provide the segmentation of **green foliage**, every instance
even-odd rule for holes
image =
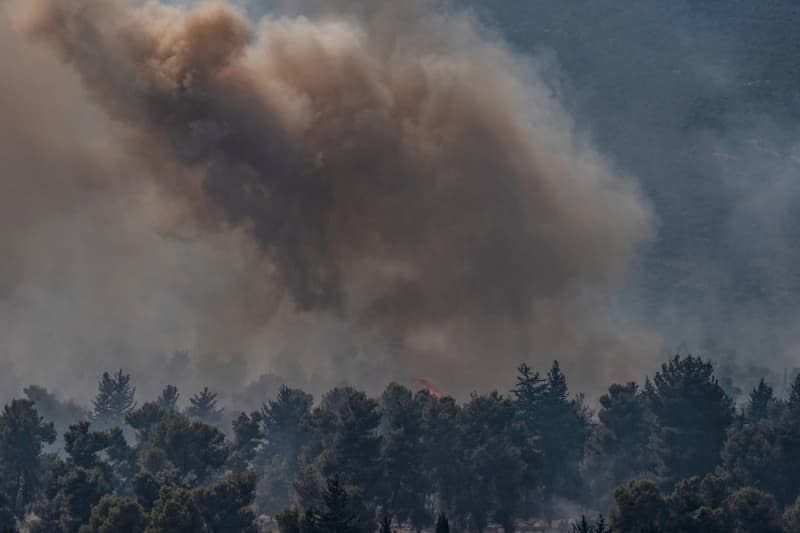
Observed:
[[[772,387],[766,384],[762,377],[758,384],[749,394],[748,400],[745,409],[745,414],[748,419],[752,421],[760,421],[769,418],[771,408],[776,401]]]
[[[558,362],[554,361],[552,366],[545,379],[540,378],[538,373],[534,373],[524,364],[518,370],[517,385],[512,391],[515,397],[515,405],[519,418],[526,426],[528,431],[537,437],[537,445],[542,455],[538,475],[542,488],[542,495],[548,500],[556,496],[576,498],[581,488],[579,468],[589,434],[589,422],[580,400],[569,400],[566,377],[561,370]]]
[[[470,517],[471,527],[478,531],[484,530],[492,518],[508,530],[513,529],[513,524],[518,514],[527,465],[523,457],[533,454],[523,448],[529,444],[518,431],[519,427],[515,425],[516,413],[514,402],[494,392],[486,396],[473,395],[461,412],[460,422],[462,434],[460,445],[463,453],[461,469],[467,481],[462,488],[456,501],[455,509]]]
[[[147,402],[137,409],[131,411],[124,417],[127,424],[136,430],[137,438],[138,442],[145,442],[149,440],[152,429],[164,419],[173,414],[174,410],[162,407],[160,402]]]
[[[263,421],[261,413],[257,412],[252,412],[249,416],[243,413],[233,420],[232,427],[234,435],[234,439],[232,445],[232,452],[229,461],[232,467],[237,470],[248,470],[253,468],[253,462],[256,457],[257,450],[263,441],[263,435],[261,427]]]
[[[667,518],[667,506],[659,491],[658,487],[654,482],[647,480],[636,480],[617,488],[614,492],[616,506],[612,509],[610,517],[612,530],[621,533],[638,533],[642,530],[662,527]]]
[[[606,520],[604,516],[600,514],[597,519],[594,525],[594,533],[611,533],[611,529],[607,527]]]
[[[306,473],[317,468],[312,465],[323,451],[323,434],[318,434],[318,439],[313,448],[300,452],[310,444],[315,423],[311,421],[312,396],[298,389],[292,389],[283,384],[274,400],[269,400],[263,407],[261,412],[262,430],[259,436],[261,451],[258,455],[258,461],[262,466],[263,475],[257,489],[257,499],[262,509],[269,513],[274,513],[290,505],[294,498],[295,486],[299,487],[309,501],[316,498],[317,479],[309,479],[309,483],[303,483],[300,462],[302,456],[307,463],[302,468]],[[247,424],[252,423],[256,415],[252,413]],[[248,428],[249,435],[254,435],[254,428]],[[333,417],[333,412],[325,411],[326,415]],[[308,486],[307,490],[303,491],[302,486]]]
[[[582,515],[579,521],[571,523],[571,533],[593,533],[593,528],[587,520],[585,515]]]
[[[190,405],[185,412],[189,417],[210,425],[219,425],[222,418],[222,409],[217,407],[217,394],[210,391],[206,386],[200,393],[196,394],[190,398]]]
[[[800,496],[799,496],[792,505],[786,507],[782,516],[783,528],[786,533],[800,533]]]
[[[720,460],[720,451],[725,440],[727,430],[733,419],[734,409],[732,400],[723,391],[713,373],[713,366],[698,357],[689,356],[682,358],[678,355],[663,365],[651,383],[646,383],[644,395],[648,408],[653,414],[657,423],[652,441],[654,445],[651,451],[660,463],[660,473],[673,482],[693,475],[702,475],[713,470]]]
[[[13,512],[5,503],[2,505],[0,505],[0,533],[15,533],[17,530],[17,522]]]
[[[119,428],[115,428],[105,431],[90,431],[90,424],[84,421],[69,427],[64,436],[65,450],[70,465],[88,469],[97,469],[101,471],[107,481],[117,488],[125,484],[135,471],[135,450],[131,449]],[[101,452],[103,456],[102,461],[100,457]]]
[[[88,469],[81,467],[73,467],[59,481],[60,488],[55,500],[59,508],[60,526],[65,532],[77,532],[81,525],[87,523],[91,515],[92,509],[103,496],[111,492],[111,488],[104,476],[103,472],[97,469]]]
[[[600,514],[595,522],[591,522],[585,515],[581,515],[581,518],[577,521],[571,523],[570,527],[571,533],[610,533],[610,530],[607,528],[604,516]],[[643,531],[649,529],[643,527]]]
[[[150,523],[144,533],[184,533],[191,532],[204,533],[209,532],[204,520],[200,509],[195,502],[194,496],[191,490],[180,487],[165,487],[150,514]]]
[[[337,478],[328,480],[328,484],[322,496],[326,507],[325,511],[320,516],[319,524],[322,529],[331,533],[357,533],[357,516],[353,512],[349,503],[347,493]]]
[[[654,471],[653,459],[647,451],[652,431],[652,417],[637,384],[633,381],[623,385],[617,384],[612,385],[599,401],[601,407],[597,416],[598,422],[587,445],[587,456],[583,469],[585,477],[596,502],[604,508],[610,504],[609,498],[614,487],[637,477],[648,475]]]
[[[70,463],[76,466],[88,469],[96,468],[99,462],[98,457],[98,453],[108,447],[110,443],[110,437],[108,432],[90,431],[90,423],[86,421],[82,421],[69,427],[68,431],[64,434],[65,451],[68,456]]]
[[[139,504],[148,512],[151,510],[158,498],[162,484],[156,476],[150,472],[146,471],[140,471],[134,477],[132,481],[132,486],[133,492]]]
[[[177,403],[180,395],[177,388],[173,385],[167,385],[162,391],[156,402],[159,407],[167,411],[177,411]]]
[[[319,514],[318,526],[324,533],[372,533],[374,529],[374,522],[372,518],[372,513],[365,505],[357,489],[347,490],[341,483],[338,478],[335,477],[327,480],[327,484],[322,493],[322,497],[325,506],[323,511]]]
[[[320,519],[319,514],[313,507],[305,511],[299,524],[301,533],[328,533],[324,530],[323,530],[319,523]]]
[[[279,528],[280,533],[300,533],[301,529],[301,523],[300,525],[301,518],[300,513],[297,507],[293,506],[294,507],[289,507],[276,514],[275,518]]]
[[[798,373],[793,380],[788,401],[788,406],[791,413],[795,416],[800,416],[800,373]]]
[[[354,392],[343,400],[338,410],[334,412],[334,433],[329,435],[327,448],[321,458],[323,475],[340,477],[344,484],[360,487],[366,492],[375,493],[380,477],[380,456],[381,438],[377,431],[381,418],[377,401],[368,397],[362,392]]]
[[[615,470],[614,475],[617,481],[646,470],[648,466],[648,460],[643,456],[645,446],[650,436],[650,423],[643,397],[638,393],[638,385],[632,381],[624,385],[615,384],[610,387],[608,393],[600,398],[601,409],[598,414],[602,435],[600,440],[601,450],[603,454],[612,454],[619,460],[614,463]]]
[[[322,407],[334,412],[337,412],[343,405],[350,396],[357,392],[353,387],[347,386],[342,387],[335,387],[323,395],[321,403]]]
[[[420,531],[435,524],[436,533],[496,528],[512,533],[522,519],[552,518],[558,512],[556,500],[584,498],[584,478],[591,480],[595,509],[604,507],[603,495],[615,484],[609,529],[601,515],[594,522],[585,516],[571,524],[574,532],[657,532],[710,533],[791,531],[800,514],[800,422],[791,400],[782,405],[762,380],[751,394],[742,416],[734,418],[732,401],[719,389],[711,365],[691,356],[669,360],[641,392],[636,384],[612,385],[600,399],[600,410],[595,423],[579,397],[570,400],[566,378],[556,362],[544,378],[523,364],[509,398],[497,393],[473,394],[465,404],[391,383],[377,400],[349,387],[334,388],[313,411],[311,395],[284,386],[259,412],[242,413],[233,420],[230,440],[218,429],[176,411],[177,389],[166,389],[159,400],[134,408],[132,390],[124,374],[107,377],[129,391],[124,419],[137,435],[130,445],[119,427],[95,429],[88,421],[74,423],[64,430],[64,457],[42,453],[55,437],[52,425],[44,423],[29,400],[14,400],[0,416],[0,529],[19,526],[32,533],[65,533],[111,531],[255,533],[257,513],[275,515],[282,533],[393,533],[392,527]],[[194,416],[217,412],[215,395],[205,390],[193,398]],[[56,401],[34,387],[29,390],[46,401]]]
[[[611,519],[612,531],[619,532],[659,531],[689,533],[777,533],[782,531],[778,505],[771,495],[750,487],[741,488],[729,495],[727,488],[728,482],[724,478],[709,475],[704,478],[694,477],[679,481],[673,491],[666,499],[662,498],[654,482],[641,480],[632,482],[615,490],[616,505],[612,510]]]
[[[125,374],[122,369],[113,375],[104,372],[98,386],[98,392],[93,401],[93,416],[95,421],[103,427],[111,427],[122,426],[125,421],[125,416],[136,407],[135,394],[135,389],[130,382],[130,374]]]
[[[728,526],[732,533],[781,533],[780,525],[781,521],[777,504],[773,496],[750,487],[746,487],[737,491],[730,496],[726,504]]]
[[[298,389],[292,389],[284,385],[280,389],[275,400],[270,400],[262,408],[263,433],[266,441],[265,454],[267,460],[279,455],[287,460],[291,469],[296,467],[296,458],[300,449],[307,443],[310,436],[305,426],[306,419],[310,415],[313,399],[310,395]]]
[[[518,369],[517,382],[516,386],[512,391],[517,401],[517,406],[522,417],[528,420],[534,420],[538,414],[538,409],[543,402],[543,398],[547,388],[546,381],[540,377],[539,373],[532,370],[528,365],[523,363]]]
[[[444,513],[440,513],[437,520],[435,528],[435,533],[450,533],[450,527],[448,519]]]
[[[41,456],[44,446],[53,443],[56,437],[53,423],[45,423],[36,410],[32,401],[23,399],[18,399],[5,406],[0,417],[0,485],[5,506],[14,515],[19,515],[27,504],[35,498],[39,483]]]
[[[425,391],[416,394],[416,401],[421,405],[425,438],[425,444],[422,462],[431,482],[431,490],[437,493],[442,502],[444,510],[453,510],[457,504],[465,487],[464,483],[463,458],[461,443],[462,430],[461,423],[461,409],[452,397],[435,398]]]
[[[731,431],[722,451],[722,468],[737,486],[750,486],[772,493],[781,504],[787,505],[793,502],[800,489],[800,419],[793,417],[787,417],[770,424],[758,424],[746,425]]]
[[[379,533],[393,533],[391,519],[388,515],[384,515],[384,516],[379,525]]]
[[[206,526],[214,533],[255,533],[254,521],[256,516],[250,506],[254,499],[255,485],[255,477],[249,473],[235,473],[221,480],[209,485],[195,489],[194,494],[195,501],[205,521]]]
[[[218,429],[197,421],[193,422],[182,416],[172,416],[161,421],[153,428],[149,444],[152,449],[161,451],[163,456],[170,465],[177,469],[185,481],[194,484],[200,484],[206,481],[211,474],[223,466],[228,457],[229,449],[226,445],[224,436]]]
[[[110,496],[106,495],[93,507],[88,524],[81,527],[78,533],[139,533],[145,530],[148,520],[142,507],[133,498]]]
[[[346,487],[335,477],[327,480],[325,488],[320,493],[321,510],[311,505],[301,514],[297,507],[291,507],[278,514],[277,519],[281,533],[375,533],[374,509],[370,508],[363,499],[359,490],[354,487]],[[385,525],[389,520],[387,516],[383,523]]]
[[[410,390],[393,383],[388,386],[381,397],[382,426],[381,461],[384,480],[380,489],[384,510],[402,522],[410,519],[412,526],[418,530],[430,523],[432,518],[426,506],[427,492],[430,482],[423,464],[419,459],[424,453],[422,406],[414,397]]]
[[[709,475],[704,478],[694,477],[682,480],[676,484],[674,490],[665,500],[669,511],[668,530],[675,530],[690,533],[724,533],[725,516],[721,507],[727,495],[727,487],[724,479]]]

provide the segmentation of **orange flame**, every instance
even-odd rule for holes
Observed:
[[[424,379],[420,378],[412,378],[409,384],[417,390],[425,390],[432,396],[438,399],[442,397],[443,393],[438,390],[432,383]]]

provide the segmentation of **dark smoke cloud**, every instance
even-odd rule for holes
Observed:
[[[575,381],[583,385],[638,372],[642,351],[654,348],[655,338],[610,316],[609,303],[639,245],[649,236],[649,215],[634,183],[621,175],[580,137],[532,62],[510,52],[467,15],[423,3],[379,2],[364,10],[360,1],[298,16],[265,16],[256,26],[233,6],[221,2],[188,8],[115,0],[34,0],[15,8],[16,25],[34,41],[47,43],[68,69],[41,58],[24,68],[68,81],[45,81],[43,86],[68,86],[96,123],[84,126],[63,109],[34,109],[53,92],[27,96],[33,105],[19,108],[13,88],[2,96],[31,136],[5,131],[0,148],[24,145],[34,153],[6,172],[3,186],[16,187],[30,177],[64,173],[70,177],[51,192],[54,206],[37,198],[34,211],[15,194],[3,195],[32,215],[0,283],[19,298],[20,280],[48,261],[30,248],[32,229],[44,220],[75,222],[74,233],[48,232],[44,255],[56,254],[51,242],[57,234],[68,247],[89,240],[83,259],[100,263],[105,273],[134,273],[131,281],[100,275],[63,288],[93,312],[112,313],[88,337],[119,334],[114,312],[129,325],[130,353],[171,341],[242,356],[252,372],[275,371],[327,386],[346,378],[374,382],[422,374],[457,392],[508,383],[513,367],[523,359],[542,365],[554,357],[566,358],[567,368],[582,369]],[[140,302],[140,289],[150,294],[154,286],[166,288],[163,307]],[[102,142],[92,150],[84,148],[98,128]],[[164,320],[160,337],[149,334],[154,321]],[[52,156],[54,169],[29,166]],[[77,74],[89,98],[86,102],[73,75]],[[199,260],[193,271],[177,272]],[[17,257],[28,263],[13,270]]]

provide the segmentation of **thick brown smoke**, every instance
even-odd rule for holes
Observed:
[[[15,12],[22,32],[47,44],[80,78],[93,103],[106,115],[109,147],[80,156],[88,170],[74,173],[117,196],[148,189],[156,198],[159,229],[196,243],[244,241],[245,257],[231,260],[234,283],[228,304],[239,319],[225,320],[217,298],[185,305],[214,324],[195,337],[222,336],[232,349],[256,355],[258,343],[282,335],[319,337],[313,350],[349,350],[351,362],[328,367],[302,363],[305,372],[341,373],[326,379],[392,377],[393,373],[428,376],[454,391],[505,383],[516,362],[528,359],[572,358],[573,366],[604,368],[604,375],[624,373],[634,344],[642,340],[606,316],[608,303],[638,245],[648,234],[648,213],[633,183],[618,176],[606,161],[572,134],[570,123],[531,63],[516,56],[484,32],[468,15],[438,9],[423,1],[403,6],[388,0],[365,10],[315,12],[306,17],[267,17],[255,25],[229,4],[216,3],[183,9],[156,2],[139,3],[122,0],[28,0]],[[61,205],[86,184],[53,192]],[[123,286],[97,297],[126,299]],[[24,169],[11,169],[8,183],[22,182]],[[35,129],[46,128],[50,116],[42,111]],[[285,367],[296,353],[271,362]],[[300,357],[326,359],[324,353],[300,353]]]

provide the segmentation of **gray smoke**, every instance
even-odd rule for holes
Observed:
[[[347,380],[379,386],[393,378],[423,375],[452,392],[509,384],[515,364],[525,359],[540,367],[559,356],[581,387],[640,372],[644,353],[657,354],[657,337],[613,318],[608,306],[639,245],[650,235],[649,213],[633,181],[620,173],[577,134],[535,61],[515,55],[467,14],[425,2],[347,2],[303,15],[267,15],[256,24],[228,3],[183,7],[118,0],[36,0],[17,5],[13,17],[20,32],[52,50],[67,68],[4,30],[0,66],[16,81],[0,93],[0,106],[22,127],[0,133],[0,150],[8,150],[1,203],[13,205],[0,233],[0,244],[11,260],[0,268],[1,310],[11,317],[2,345],[24,377],[52,383],[53,361],[68,375],[124,365],[141,374],[165,362],[150,354],[182,346],[221,354],[228,364],[194,362],[198,381],[237,382],[265,371],[320,387]],[[54,328],[41,337],[36,327]]]
[[[773,385],[779,386],[785,370],[798,366],[798,332],[797,307],[800,300],[800,278],[797,274],[800,191],[797,180],[800,107],[794,63],[800,51],[793,27],[785,22],[797,16],[797,3],[787,0],[765,3],[724,3],[684,0],[665,3],[655,0],[566,0],[557,3],[541,0],[494,2],[467,0],[487,19],[494,21],[512,45],[524,50],[546,49],[558,62],[552,74],[561,81],[561,100],[582,127],[591,128],[595,145],[626,171],[638,177],[656,219],[657,236],[636,259],[627,278],[628,290],[623,302],[626,314],[639,316],[666,337],[671,349],[698,353],[732,369],[741,388],[749,391],[763,372],[774,373]]]

